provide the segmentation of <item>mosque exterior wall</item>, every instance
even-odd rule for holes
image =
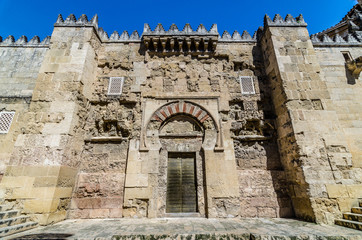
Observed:
[[[252,37],[246,32],[230,34],[226,32],[220,37],[215,24],[208,31],[201,24],[195,31],[187,24],[182,31],[173,24],[167,32],[160,24],[153,32],[146,23],[141,38],[136,31],[130,35],[126,32],[120,35],[116,32],[109,37],[98,25],[97,15],[89,21],[84,15],[77,19],[72,14],[66,19],[58,17],[51,37],[45,41],[7,38],[0,43],[0,100],[1,114],[9,113],[2,126],[0,154],[3,178],[0,183],[2,201],[15,203],[35,220],[44,225],[70,218],[134,218],[193,217],[226,218],[261,217],[294,217],[319,223],[333,224],[335,219],[356,204],[362,196],[362,163],[361,82],[358,58],[361,53],[362,40],[346,37],[343,41],[317,36],[310,37],[302,15],[294,19],[289,15],[284,19],[278,15],[272,20],[266,16],[264,24]]]

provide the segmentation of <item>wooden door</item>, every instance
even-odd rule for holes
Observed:
[[[195,154],[183,153],[179,153],[177,154],[170,154],[168,160],[167,183],[166,213],[180,213],[197,212],[197,201],[195,169]]]

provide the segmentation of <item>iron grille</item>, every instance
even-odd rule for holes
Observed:
[[[241,90],[242,94],[255,94],[255,90],[254,86],[253,77],[249,76],[240,76],[240,82]]]
[[[122,90],[124,81],[124,77],[111,77],[109,83],[108,91],[108,95],[120,95],[122,94]]]
[[[15,112],[0,112],[0,132],[1,134],[8,133],[9,130],[14,116],[15,114]]]

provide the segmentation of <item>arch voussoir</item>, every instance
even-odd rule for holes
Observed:
[[[196,119],[202,124],[207,120],[211,118],[207,111],[193,103],[189,102],[180,101],[178,102],[174,102],[160,108],[154,113],[151,119],[152,120],[156,121],[161,123],[173,116],[179,114],[183,113],[184,114],[190,115]],[[217,128],[216,124],[214,127]]]

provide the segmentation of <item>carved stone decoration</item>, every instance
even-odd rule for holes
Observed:
[[[142,36],[142,40],[145,46],[147,51],[154,53],[178,53],[182,52],[186,53],[199,54],[210,53],[215,51],[219,36],[216,25],[213,25],[209,32],[205,28],[201,23],[195,32],[191,27],[189,23],[185,25],[181,32],[176,25],[173,23],[167,32],[162,25],[163,24],[158,24],[153,32],[147,22],[144,26],[144,30]]]
[[[199,107],[191,103],[185,102],[177,102],[163,107],[156,111],[151,119],[151,123],[156,121],[159,124],[152,124],[152,125],[155,129],[159,129],[162,123],[172,116],[179,114],[183,114],[190,115],[194,118],[201,124],[202,124],[205,129],[210,129],[214,128],[215,124],[208,122],[213,120],[211,118],[206,111]]]
[[[362,56],[359,57],[352,61],[348,61],[347,60],[346,65],[348,69],[352,74],[355,78],[358,78],[362,69]]]
[[[176,101],[164,105],[154,112],[146,125],[146,132],[144,133],[144,137],[141,143],[142,149],[144,151],[148,151],[148,149],[157,149],[161,146],[159,139],[160,130],[171,121],[177,117],[181,117],[184,119],[189,119],[197,125],[199,126],[204,135],[203,140],[203,149],[212,149],[215,151],[223,151],[223,143],[221,134],[221,130],[220,126],[210,114],[209,112],[199,105],[188,101]],[[161,133],[162,136],[162,130]]]

